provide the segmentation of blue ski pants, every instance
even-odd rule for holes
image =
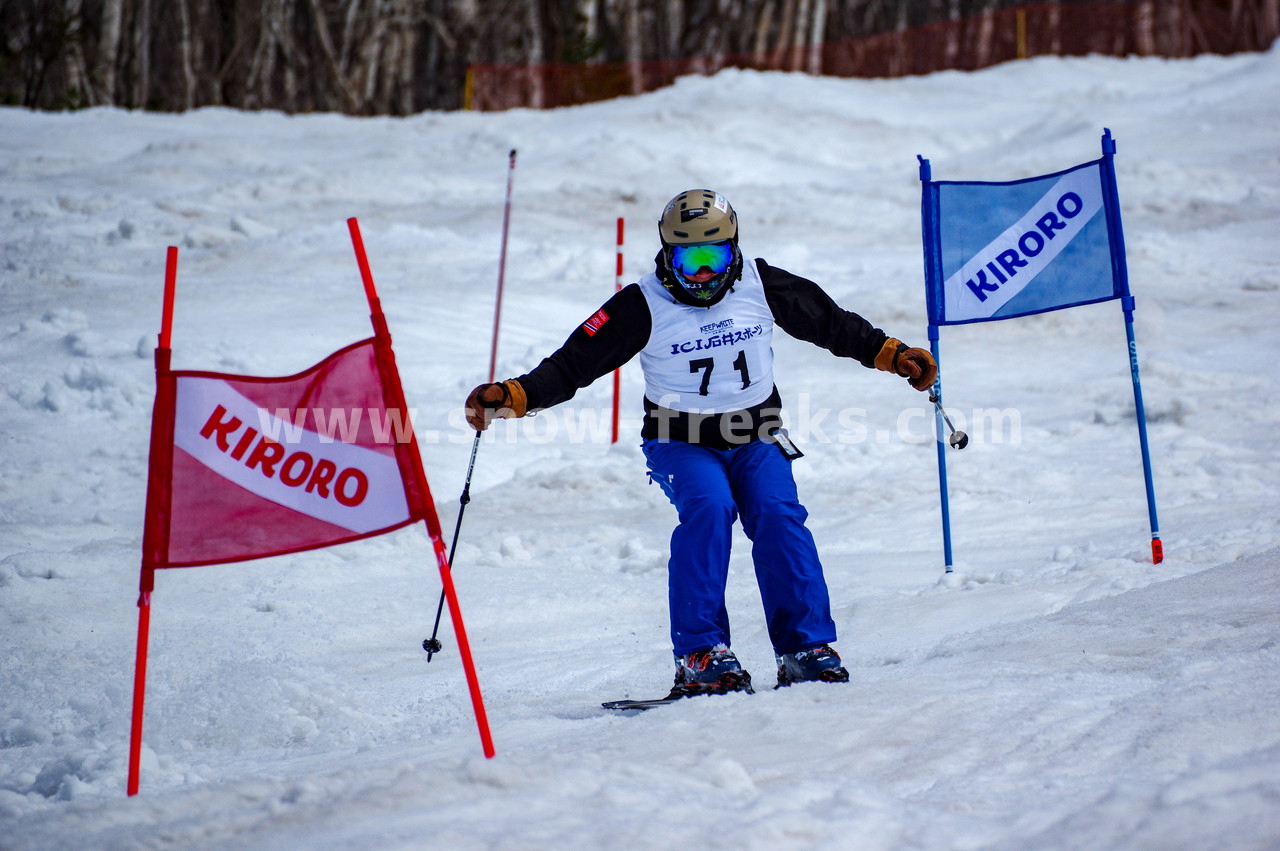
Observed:
[[[725,451],[677,441],[644,440],[643,447],[652,480],[658,482],[678,511],[679,522],[671,537],[669,568],[669,601],[673,650],[677,656],[730,642],[730,626],[725,601],[733,525],[739,517],[752,546],[752,556],[770,637],[776,653],[791,653],[836,640],[827,587],[813,537],[805,525],[808,513],[800,503],[789,461],[773,443],[757,440]]]

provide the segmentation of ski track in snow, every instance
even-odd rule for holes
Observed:
[[[639,97],[561,110],[365,119],[206,110],[171,116],[98,109],[64,115],[0,109],[0,254],[0,848],[582,848],[686,845],[729,849],[1259,849],[1280,847],[1279,464],[1276,460],[1280,191],[1278,49],[1262,54],[1184,60],[1043,58],[976,72],[873,81],[730,70]],[[627,279],[641,275],[657,245],[650,224],[673,193],[697,184],[722,190],[740,212],[746,251],[818,281],[844,305],[914,345],[926,342],[915,153],[930,157],[936,179],[1014,180],[1096,158],[1102,126],[1113,130],[1166,563],[1152,566],[1121,314],[1114,303],[941,332],[947,407],[973,443],[948,457],[957,571],[942,575],[935,455],[925,400],[899,382],[775,334],[780,390],[805,457],[794,468],[826,566],[851,685],[769,689],[774,673],[745,538],[737,539],[729,597],[737,650],[761,692],[693,701],[632,717],[602,712],[599,700],[659,696],[670,686],[664,559],[674,512],[645,476],[634,423],[643,386],[636,366],[624,369],[624,441],[607,446],[608,380],[541,417],[496,425],[481,443],[455,571],[499,756],[484,760],[446,617],[445,651],[428,665],[421,649],[440,589],[421,530],[263,562],[160,573],[154,598],[142,794],[124,798],[148,431],[165,245],[180,246],[174,367],[288,375],[370,332],[344,219],[359,217],[444,527],[452,531],[471,442],[456,408],[486,372],[508,150],[519,149],[498,374],[524,373],[612,292],[614,218],[627,216]],[[719,140],[707,150],[689,142],[707,124]]]

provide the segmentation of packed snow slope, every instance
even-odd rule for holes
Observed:
[[[516,849],[685,847],[739,849],[1280,848],[1280,461],[1280,381],[1280,51],[1189,60],[1044,58],[984,70],[879,82],[731,70],[640,97],[567,109],[375,119],[203,110],[177,116],[94,110],[63,115],[0,109],[0,795],[0,847],[7,849],[161,848]],[[914,345],[926,344],[916,153],[930,158],[935,179],[1011,180],[1097,158],[1103,127],[1113,130],[1166,562],[1153,566],[1122,314],[1115,302],[1006,322],[942,329],[947,405],[972,444],[948,455],[957,569],[943,574],[936,459],[926,400],[897,379],[776,334],[777,379],[804,457],[794,467],[825,565],[851,683],[776,690],[746,538],[739,538],[729,590],[737,653],[762,687],[757,694],[693,700],[635,717],[604,713],[600,700],[665,694],[670,678],[664,562],[674,511],[646,481],[637,433],[642,382],[636,364],[623,369],[624,438],[608,444],[609,381],[538,417],[495,425],[481,444],[454,569],[496,740],[497,758],[483,759],[452,633],[430,665],[419,645],[430,629],[440,582],[421,528],[295,557],[160,573],[154,602],[141,795],[124,796],[148,437],[166,245],[180,246],[173,366],[262,375],[290,375],[370,331],[345,219],[360,219],[443,524],[452,530],[472,442],[458,412],[467,390],[487,377],[509,150],[517,150],[498,376],[529,370],[612,293],[615,217],[627,218],[626,280],[642,275],[657,247],[655,218],[670,195],[700,185],[722,190],[739,210],[744,251],[820,282],[839,302]]]

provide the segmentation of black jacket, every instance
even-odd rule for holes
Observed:
[[[578,391],[627,362],[640,352],[649,340],[652,322],[648,304],[638,284],[631,284],[614,295],[601,308],[610,320],[594,329],[590,319],[574,330],[562,347],[518,380],[527,393],[528,411],[545,409],[571,399]],[[816,283],[756,259],[767,299],[777,327],[790,335],[871,367],[888,335],[857,314],[842,309]],[[715,448],[725,448],[763,437],[780,422],[780,396],[775,388],[771,397],[760,405],[744,411],[696,416],[661,408],[646,398],[642,437],[693,442]]]

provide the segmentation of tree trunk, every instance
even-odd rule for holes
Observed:
[[[626,20],[626,30],[625,49],[632,94],[637,95],[645,91],[642,45],[643,37],[640,4],[641,0],[626,0],[623,13]]]
[[[132,106],[146,109],[150,95],[150,34],[154,25],[151,12],[151,0],[139,0],[135,10],[133,49],[134,61],[134,82],[132,94]]]
[[[123,0],[104,0],[98,46],[98,56],[93,73],[96,80],[93,102],[99,105],[109,105],[117,103],[116,83],[117,77],[117,66],[121,41],[123,10]]]
[[[780,23],[774,51],[769,64],[776,68],[787,68],[788,54],[791,46],[795,15],[795,0],[782,0],[783,4]]]
[[[544,64],[546,59],[543,38],[544,34],[540,4],[540,0],[526,0],[529,32],[529,45],[526,66],[529,72],[530,96],[530,105],[537,109],[546,106],[546,98],[544,80]]]
[[[767,67],[769,57],[768,52],[768,40],[773,21],[774,4],[770,2],[765,2],[760,11],[755,30],[752,51],[752,62],[759,67]]]
[[[1134,52],[1141,56],[1147,56],[1154,55],[1156,51],[1155,42],[1155,14],[1152,0],[1142,0],[1134,6],[1133,12]]]
[[[825,37],[827,6],[827,0],[813,0],[814,4],[812,16],[809,51],[809,57],[807,65],[808,74],[821,75],[823,71],[823,60]]]
[[[1262,0],[1261,23],[1262,30],[1258,35],[1258,40],[1262,46],[1268,44],[1280,36],[1280,0]]]
[[[192,30],[188,5],[188,0],[177,0],[179,19],[179,52],[182,87],[182,93],[181,102],[183,111],[192,110],[195,105],[195,77],[192,58],[193,51],[192,36]]]

